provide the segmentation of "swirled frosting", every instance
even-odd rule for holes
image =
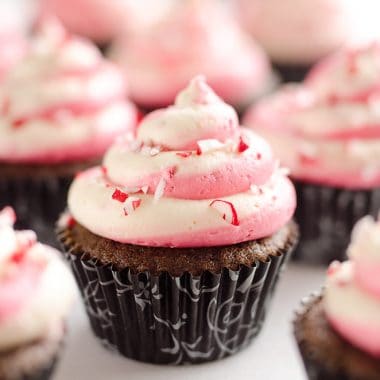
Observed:
[[[314,67],[303,85],[288,85],[250,109],[245,117],[244,123],[254,129],[268,139],[283,164],[290,168],[293,176],[298,179],[340,187],[353,188],[371,188],[380,186],[380,46],[376,43],[359,48],[345,49],[329,57]]]
[[[324,300],[324,306],[327,317],[335,329],[345,338],[354,345],[374,356],[380,358],[380,218],[377,223],[370,217],[366,217],[357,223],[352,235],[352,240],[348,250],[350,260],[343,263],[334,262],[329,269]]]
[[[115,44],[111,53],[112,58],[125,70],[130,81],[131,98],[141,105],[148,107],[167,106],[173,102],[177,93],[182,89],[193,76],[203,74],[207,77],[210,84],[217,94],[227,101],[233,104],[245,103],[252,97],[265,90],[271,75],[268,61],[262,50],[246,35],[240,29],[233,19],[218,1],[208,0],[204,1],[187,1],[179,2],[167,16],[160,22],[138,33],[119,39]]]
[[[44,337],[52,326],[62,322],[68,313],[75,294],[75,285],[70,273],[59,257],[59,253],[52,248],[41,244],[36,241],[36,236],[33,231],[15,231],[13,227],[15,215],[12,209],[8,207],[0,211],[0,345],[0,352],[7,351],[24,344],[32,342]]]
[[[114,65],[104,60],[96,48],[86,41],[67,34],[57,23],[46,22],[29,46],[27,55],[11,69],[0,87],[0,162],[52,163],[94,158],[102,155],[117,136],[130,130],[134,127],[136,116],[134,106],[124,100],[126,93],[126,84],[121,73]]]
[[[333,52],[349,41],[363,41],[379,37],[378,21],[377,17],[380,7],[378,2],[370,0],[316,0],[312,1],[298,0],[237,0],[237,11],[243,25],[277,63],[302,65],[312,63],[328,54]]]
[[[291,183],[281,170],[277,168],[272,152],[264,140],[249,130],[239,128],[238,118],[233,108],[224,103],[206,84],[202,77],[197,77],[177,97],[173,106],[149,114],[140,124],[136,140],[120,141],[111,147],[105,156],[102,167],[83,172],[74,181],[69,192],[69,209],[74,219],[95,234],[120,242],[151,246],[192,247],[225,245],[256,239],[273,234],[290,220],[295,208],[295,192]]]
[[[4,78],[13,65],[20,60],[25,52],[26,48],[26,42],[22,35],[16,32],[5,32],[0,30],[0,84],[4,79]]]

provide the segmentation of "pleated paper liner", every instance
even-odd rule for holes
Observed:
[[[67,230],[60,230],[59,236],[82,293],[87,312],[93,331],[105,346],[129,358],[140,361],[161,364],[185,364],[206,362],[224,358],[237,352],[248,345],[261,329],[267,309],[280,273],[289,257],[293,247],[288,248],[269,258],[267,262],[257,261],[252,267],[242,266],[237,270],[224,269],[219,273],[203,272],[199,277],[186,272],[179,276],[174,276],[165,271],[156,276],[148,272],[134,273],[128,268],[120,270],[93,260],[72,241]]]
[[[319,291],[304,299],[299,309],[295,314],[295,318],[293,323],[295,336],[300,354],[309,380],[375,380],[379,379],[380,369],[380,360],[372,357],[364,352],[356,348],[343,338],[329,325],[324,314],[321,309],[321,305],[323,296],[323,291]],[[303,325],[305,317],[314,308],[315,315],[312,317],[316,322]],[[310,334],[319,337],[312,340],[305,337],[308,333],[307,328],[315,330]]]
[[[295,259],[317,264],[328,264],[334,260],[346,260],[346,250],[350,240],[352,230],[356,222],[361,218],[367,215],[377,216],[380,210],[380,188],[369,190],[349,190],[317,185],[304,183],[305,182],[295,181],[298,200],[298,206],[296,212],[296,219],[300,227],[301,239],[294,255]]]
[[[39,241],[54,246],[58,247],[58,243],[55,234],[54,229],[55,223],[59,215],[64,209],[66,205],[68,188],[72,180],[72,176],[63,177],[14,179],[0,178],[0,209],[9,205],[15,209],[17,217],[16,229],[32,229],[37,233]]]

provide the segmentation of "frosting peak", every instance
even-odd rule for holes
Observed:
[[[256,239],[273,233],[291,219],[295,206],[295,194],[291,183],[278,169],[269,146],[257,135],[239,126],[236,112],[215,95],[202,78],[197,76],[177,98],[176,104],[165,109],[153,112],[142,121],[134,141],[127,139],[114,144],[105,155],[102,169],[85,172],[74,181],[69,194],[69,209],[75,219],[96,234],[121,242],[153,246],[197,247],[230,244]],[[101,213],[107,213],[107,224],[101,224]]]
[[[43,337],[52,325],[62,322],[67,313],[74,296],[74,282],[68,270],[60,260],[57,253],[54,249],[38,243],[34,231],[16,231],[12,228],[15,221],[15,215],[13,210],[8,207],[0,211],[0,348],[0,352],[12,349],[21,344],[28,343]]]
[[[367,216],[358,222],[353,230],[351,243],[348,249],[350,260],[343,263],[334,262],[329,269],[325,297],[325,309],[327,317],[335,329],[351,343],[370,354],[380,358],[380,218],[377,223],[372,217]]]

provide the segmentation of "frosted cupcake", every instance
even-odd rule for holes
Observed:
[[[357,220],[367,214],[376,215],[380,207],[380,105],[379,101],[380,75],[380,48],[376,43],[360,48],[343,50],[331,56],[314,67],[303,85],[294,85],[285,87],[250,110],[245,117],[245,124],[252,127],[269,141],[283,164],[290,168],[298,190],[298,206],[297,215],[302,231],[302,239],[298,252],[300,257],[315,261],[329,262],[336,258],[343,259],[345,247],[348,243],[350,231]]]
[[[124,69],[130,80],[131,97],[141,108],[150,110],[171,104],[177,94],[194,75],[203,74],[207,77],[210,84],[219,96],[240,109],[248,102],[269,88],[273,80],[268,61],[262,50],[239,28],[234,19],[218,1],[209,0],[205,1],[185,1],[175,7],[164,20],[125,39],[121,38],[115,44],[111,53],[112,58]]]
[[[14,231],[15,214],[11,208],[7,207],[0,212],[0,379],[5,380],[41,380],[50,378],[61,350],[65,333],[65,321],[75,294],[75,284],[69,271],[59,257],[59,253],[52,248],[38,243],[34,231]]]
[[[39,233],[43,241],[49,239],[50,230],[44,230],[45,221],[50,220],[51,226],[63,208],[69,183],[76,172],[95,163],[118,135],[133,131],[136,119],[136,112],[134,106],[125,100],[126,85],[122,75],[114,65],[104,60],[96,48],[86,41],[67,34],[58,25],[49,23],[40,32],[30,44],[27,55],[11,69],[0,87],[0,205],[10,204],[15,207],[23,226],[29,226]]]
[[[380,9],[380,5],[370,0],[321,0],[315,1],[293,0],[237,0],[237,9],[242,23],[252,35],[263,47],[284,77],[286,81],[302,80],[312,64],[341,47],[349,41],[361,41],[379,37],[380,31],[376,15]]]
[[[121,1],[117,0],[40,0],[40,12],[43,14],[52,14],[58,17],[63,24],[69,31],[91,39],[101,46],[105,46],[123,31],[129,31],[149,25],[159,19],[163,14],[167,12],[173,1],[174,0],[125,0]]]
[[[106,154],[102,166],[84,172],[75,179],[70,189],[68,200],[69,213],[60,220],[58,233],[77,278],[94,332],[102,340],[125,356],[146,362],[179,364],[205,362],[231,355],[246,346],[259,331],[280,272],[297,241],[297,228],[291,220],[295,207],[295,191],[285,173],[279,169],[267,143],[249,130],[239,128],[238,118],[233,108],[226,104],[198,77],[178,95],[173,106],[149,114],[140,124],[135,141],[119,141]]]
[[[303,309],[298,315],[295,324],[295,333],[304,362],[310,379],[321,380],[334,380],[347,379],[374,380],[379,378],[380,368],[380,220],[376,223],[372,217],[364,217],[356,226],[352,235],[352,241],[347,252],[351,260],[341,263],[335,262],[330,266],[325,290],[321,296],[314,296],[305,302]]]

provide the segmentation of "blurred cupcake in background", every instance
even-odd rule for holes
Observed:
[[[328,271],[326,286],[321,295],[314,295],[305,301],[295,320],[295,334],[306,369],[311,380],[339,380],[343,379],[352,380],[375,380],[379,378],[380,368],[380,220],[376,222],[372,217],[364,217],[356,226],[352,235],[352,240],[348,250],[350,260],[342,263],[336,262],[332,263]]]
[[[63,209],[68,185],[76,172],[95,163],[117,136],[133,130],[136,122],[136,111],[134,106],[125,99],[127,89],[124,77],[114,65],[104,60],[98,50],[87,41],[68,34],[55,22],[46,22],[28,46],[28,53],[8,72],[0,88],[0,207],[9,204],[15,207],[20,219],[20,226],[32,228],[37,231],[44,242],[52,239],[50,227],[45,230],[47,220],[51,228],[59,213]]]
[[[348,243],[350,231],[357,220],[367,214],[376,215],[380,207],[380,44],[375,43],[362,47],[344,49],[322,61],[313,68],[303,84],[297,85],[287,85],[252,108],[245,117],[244,124],[251,127],[266,138],[271,144],[283,165],[290,168],[298,193],[298,207],[296,215],[300,224],[302,238],[296,256],[313,261],[327,262],[344,257],[344,250]]]
[[[52,248],[38,243],[34,231],[16,231],[12,228],[15,221],[15,214],[11,208],[7,207],[0,212],[0,379],[5,380],[49,380],[61,351],[66,330],[65,322],[76,293],[73,278],[59,256],[59,252]]]
[[[143,109],[150,110],[171,104],[179,90],[194,76],[200,74],[207,76],[208,81],[217,94],[240,110],[250,101],[273,86],[273,78],[268,60],[263,51],[245,34],[241,30],[223,4],[216,0],[196,1],[179,1],[166,18],[150,27],[116,41],[111,51],[111,56],[125,71],[130,81],[131,98]]]
[[[146,362],[180,364],[205,362],[224,358],[246,347],[259,332],[267,313],[267,308],[282,270],[298,240],[298,230],[292,218],[296,204],[294,188],[283,170],[279,168],[267,143],[253,132],[239,127],[238,117],[233,108],[226,104],[208,87],[203,78],[197,77],[177,97],[174,105],[151,113],[141,121],[135,140],[118,141],[106,154],[102,166],[85,171],[76,177],[69,191],[68,202],[69,214],[64,214],[58,225],[59,237],[78,281],[94,333],[105,344],[127,357]]]
[[[298,0],[236,0],[238,13],[243,25],[265,50],[285,81],[298,81],[303,79],[311,65],[318,60],[349,42],[357,42],[380,37],[380,28],[377,20],[380,9],[380,5],[377,1],[367,0],[316,0],[312,1]]]
[[[116,37],[121,31],[129,31],[145,27],[159,19],[169,8],[175,0],[73,0],[40,0],[40,11],[44,14],[50,14],[56,16],[70,32],[89,38],[101,46],[104,47]]]
[[[0,26],[0,83],[10,68],[25,54],[27,42],[26,39],[27,30],[30,25],[32,16],[33,16],[31,10],[27,7],[22,7],[20,3],[16,4],[2,1],[0,4],[0,12],[2,20]]]

